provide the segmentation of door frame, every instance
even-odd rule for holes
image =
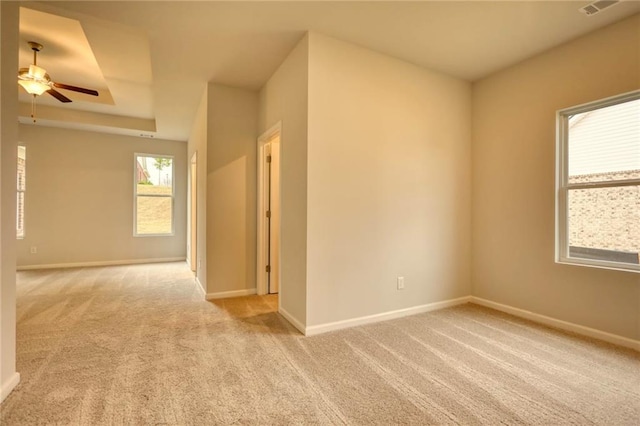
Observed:
[[[195,151],[192,156],[189,163],[189,204],[188,214],[189,216],[189,242],[188,246],[189,262],[190,268],[195,274],[197,276],[197,200],[197,151]]]
[[[279,137],[281,143],[282,138],[281,127],[281,122],[278,122],[261,135],[257,141],[257,245],[256,258],[257,262],[256,271],[256,290],[258,295],[264,295],[268,294],[268,286],[266,269],[268,253],[266,246],[267,239],[266,218],[264,213],[266,210],[265,187],[265,160],[265,145],[275,137]],[[279,282],[278,288],[278,292],[282,294],[282,287]]]

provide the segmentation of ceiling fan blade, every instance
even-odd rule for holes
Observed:
[[[60,101],[64,103],[68,103],[73,101],[61,93],[52,88],[46,92]]]
[[[79,87],[60,83],[55,83],[54,81],[53,86],[57,88],[69,90],[86,94],[94,96],[98,96],[99,95],[98,91]]]

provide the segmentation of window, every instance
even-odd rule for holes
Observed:
[[[134,236],[150,236],[173,235],[173,202],[174,193],[173,180],[174,176],[173,163],[173,156],[156,156],[144,154],[135,154],[134,171]]]
[[[558,130],[557,151],[557,203],[556,258],[558,262],[635,271],[640,271],[640,91],[558,111],[557,119]]]
[[[24,209],[25,205],[26,175],[26,146],[18,146],[17,171],[17,220],[16,224],[17,228],[17,239],[23,239],[25,234],[25,219],[24,221],[25,213]]]

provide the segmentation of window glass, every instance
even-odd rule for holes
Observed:
[[[135,184],[135,235],[162,235],[173,234],[173,198],[174,194],[173,181],[174,176],[173,165],[173,158],[168,156],[156,156],[136,154],[134,174]]]

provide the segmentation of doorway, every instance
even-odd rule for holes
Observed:
[[[280,292],[280,161],[280,123],[261,136],[258,140],[258,209],[257,290],[258,294],[275,294]]]
[[[189,255],[189,259],[190,269],[197,274],[197,152],[194,152],[190,162],[190,219]]]

